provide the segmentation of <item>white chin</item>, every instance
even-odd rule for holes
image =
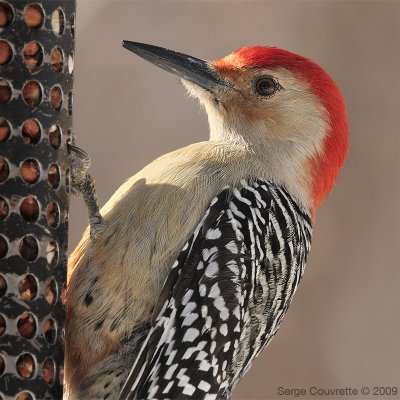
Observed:
[[[215,102],[217,100],[215,96],[210,92],[193,83],[183,79],[181,79],[181,81],[183,85],[186,89],[189,96],[197,99],[204,105],[211,102]]]

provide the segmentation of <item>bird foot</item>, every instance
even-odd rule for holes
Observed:
[[[91,164],[90,158],[86,152],[76,146],[72,144],[68,144],[68,149],[71,155],[71,189],[73,194],[78,197],[82,196],[85,197],[85,190],[87,190],[87,182],[88,170]]]
[[[96,241],[107,225],[100,213],[99,209],[93,177],[88,172],[91,162],[87,153],[73,144],[68,144],[68,149],[71,155],[71,192],[78,197],[82,196],[87,206],[90,226],[90,236],[92,241]],[[74,139],[71,143],[75,143]]]
[[[99,212],[98,215],[94,216],[90,222],[90,238],[94,243],[97,239],[102,233],[106,227],[107,225]]]

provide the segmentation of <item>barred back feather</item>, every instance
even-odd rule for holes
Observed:
[[[311,235],[311,221],[309,215],[299,207],[286,190],[268,181],[257,180],[253,182],[242,181],[240,187],[235,188],[227,187],[213,200],[195,231],[183,248],[166,281],[156,309],[154,320],[121,394],[119,399],[167,398],[226,399],[256,357],[275,334],[288,307],[302,275],[310,247]]]

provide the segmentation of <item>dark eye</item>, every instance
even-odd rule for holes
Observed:
[[[270,96],[274,94],[278,89],[279,91],[279,84],[274,78],[266,76],[259,78],[255,83],[255,89],[258,95],[265,96]]]

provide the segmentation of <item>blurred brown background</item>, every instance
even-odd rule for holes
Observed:
[[[208,129],[206,119],[196,103],[188,99],[177,78],[160,70],[120,47],[122,38],[156,44],[207,59],[219,58],[244,45],[275,45],[311,58],[325,68],[340,86],[347,101],[351,133],[349,158],[334,191],[317,215],[311,255],[302,284],[278,334],[234,392],[232,399],[279,399],[296,397],[278,395],[278,388],[332,388],[351,387],[359,390],[363,386],[400,386],[399,315],[400,224],[399,177],[400,10],[400,2],[364,1],[255,2],[251,1],[98,1],[78,0],[75,72],[74,123],[79,145],[88,151],[92,159],[92,171],[96,181],[101,206],[122,182],[156,157],[171,150],[207,138]],[[88,219],[82,201],[73,198],[70,217],[70,249],[76,245]],[[347,398],[398,398],[394,396],[359,396]],[[336,398],[332,396],[312,396],[308,394],[301,399]]]

